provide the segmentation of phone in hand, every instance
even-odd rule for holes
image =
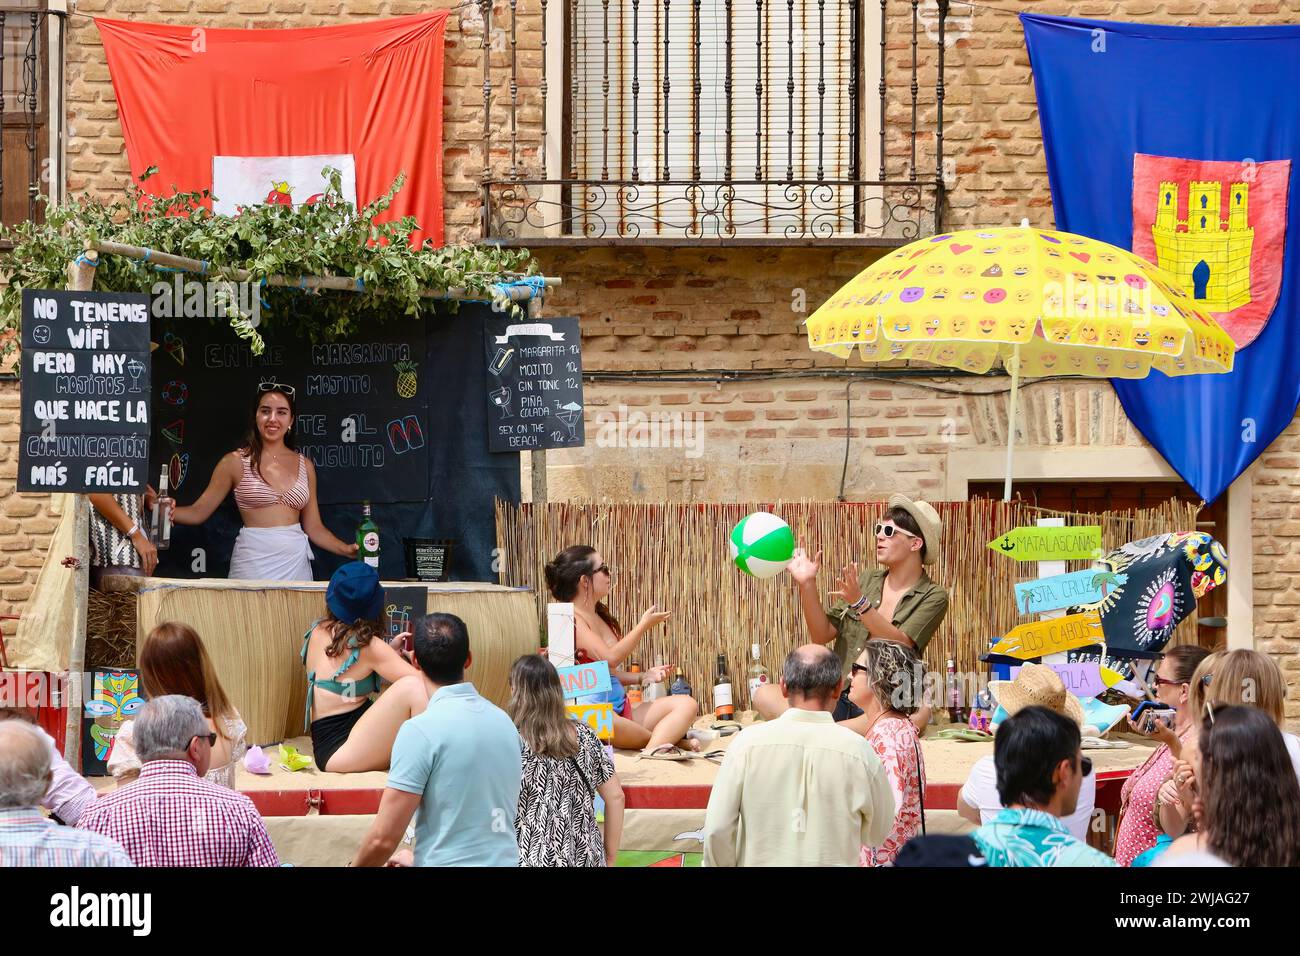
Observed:
[[[1155,722],[1160,721],[1170,728],[1173,723],[1174,710],[1170,705],[1148,700],[1141,703],[1134,709],[1130,717],[1134,724],[1143,728],[1144,732],[1151,733],[1155,731]]]

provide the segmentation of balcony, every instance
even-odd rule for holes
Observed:
[[[481,228],[483,239],[509,245],[767,245],[896,246],[941,228],[944,179],[942,152],[943,66],[948,0],[559,0],[514,0],[495,6],[485,0],[475,10],[483,31],[483,156]]]

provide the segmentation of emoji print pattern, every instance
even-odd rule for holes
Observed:
[[[864,361],[914,360],[977,372],[989,371],[998,360],[1007,361],[1018,345],[1022,374],[1141,378],[1155,368],[1168,376],[1231,370],[1235,349],[1229,336],[1165,272],[1128,252],[1086,237],[1022,227],[948,233],[916,241],[878,260],[833,295],[806,321],[810,347],[846,358],[856,349]]]

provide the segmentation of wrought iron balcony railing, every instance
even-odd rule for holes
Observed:
[[[773,244],[804,243],[896,245],[941,227],[944,175],[942,150],[943,68],[948,0],[590,0],[506,0],[494,29],[492,0],[482,0],[479,11],[484,23],[482,230],[484,238],[511,244]]]

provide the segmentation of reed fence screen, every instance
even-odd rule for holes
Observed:
[[[874,565],[872,525],[886,512],[886,502],[845,503],[801,501],[700,504],[586,503],[514,504],[497,501],[496,518],[501,584],[534,588],[543,629],[547,618],[544,564],[568,545],[591,544],[614,570],[610,609],[628,631],[652,603],[672,611],[672,617],[643,640],[633,655],[645,668],[658,659],[681,666],[704,713],[712,708],[711,695],[717,655],[725,654],[738,710],[750,707],[745,675],[751,663],[751,644],[760,644],[762,661],[776,681],[787,652],[807,640],[796,591],[788,574],[761,581],[741,573],[729,560],[728,539],[733,526],[750,511],[770,510],[787,522],[809,554],[824,551],[818,586],[823,595],[833,587],[834,572],[855,559],[865,568]],[[982,500],[935,503],[943,524],[943,546],[939,560],[926,571],[949,590],[949,612],[925,651],[927,669],[942,675],[949,657],[964,674],[984,673],[988,667],[977,660],[993,639],[1026,619],[1016,609],[1013,584],[1038,577],[1036,563],[1018,563],[988,548],[987,543],[1010,529],[1047,517],[1063,517],[1067,525],[1100,525],[1105,550],[1158,533],[1196,530],[1197,506],[1172,499],[1154,508],[1096,513],[1062,513],[1021,503]],[[1182,623],[1170,643],[1196,642],[1196,613]],[[1071,561],[1066,570],[1086,569],[1087,561]]]

